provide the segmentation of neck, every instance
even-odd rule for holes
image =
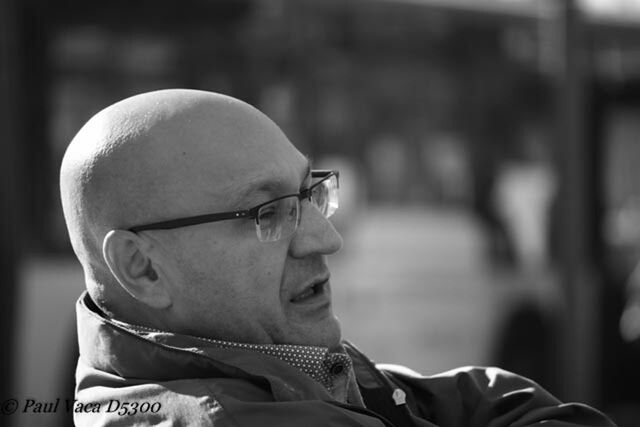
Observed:
[[[112,292],[109,298],[101,304],[96,301],[96,305],[109,317],[128,324],[151,328],[169,332],[175,331],[168,319],[168,309],[158,310],[140,302],[127,293],[124,289],[120,288],[116,292]]]

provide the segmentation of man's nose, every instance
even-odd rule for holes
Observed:
[[[316,254],[331,254],[339,251],[343,243],[342,237],[336,230],[332,223],[309,201],[303,201],[301,204],[300,223],[291,242],[290,249],[290,254],[295,258],[302,258],[309,255]]]

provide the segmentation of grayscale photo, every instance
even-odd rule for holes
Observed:
[[[633,0],[283,0],[81,1],[7,0],[0,2],[0,166],[3,207],[0,270],[2,276],[0,426],[425,427],[640,427],[640,80],[640,2]]]

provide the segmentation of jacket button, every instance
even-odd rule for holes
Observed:
[[[341,363],[335,363],[331,368],[331,372],[333,375],[337,375],[341,374],[344,370],[345,369],[343,364]]]

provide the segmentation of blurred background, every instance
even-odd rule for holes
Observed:
[[[2,338],[0,398],[72,399],[76,352],[74,303],[84,287],[82,274],[70,248],[58,198],[58,168],[67,143],[92,115],[113,102],[141,92],[168,87],[198,88],[229,94],[257,106],[279,124],[292,141],[319,166],[340,169],[342,205],[334,220],[345,241],[343,250],[331,258],[336,312],[342,321],[344,334],[377,361],[406,364],[428,375],[464,365],[497,365],[532,378],[563,399],[587,402],[605,410],[623,427],[637,426],[640,415],[640,269],[634,273],[640,252],[640,4],[635,0],[287,0],[78,1],[6,0],[0,2],[0,168],[2,187],[2,233],[0,254]],[[56,414],[0,416],[2,426],[70,425],[70,417],[61,410]]]

